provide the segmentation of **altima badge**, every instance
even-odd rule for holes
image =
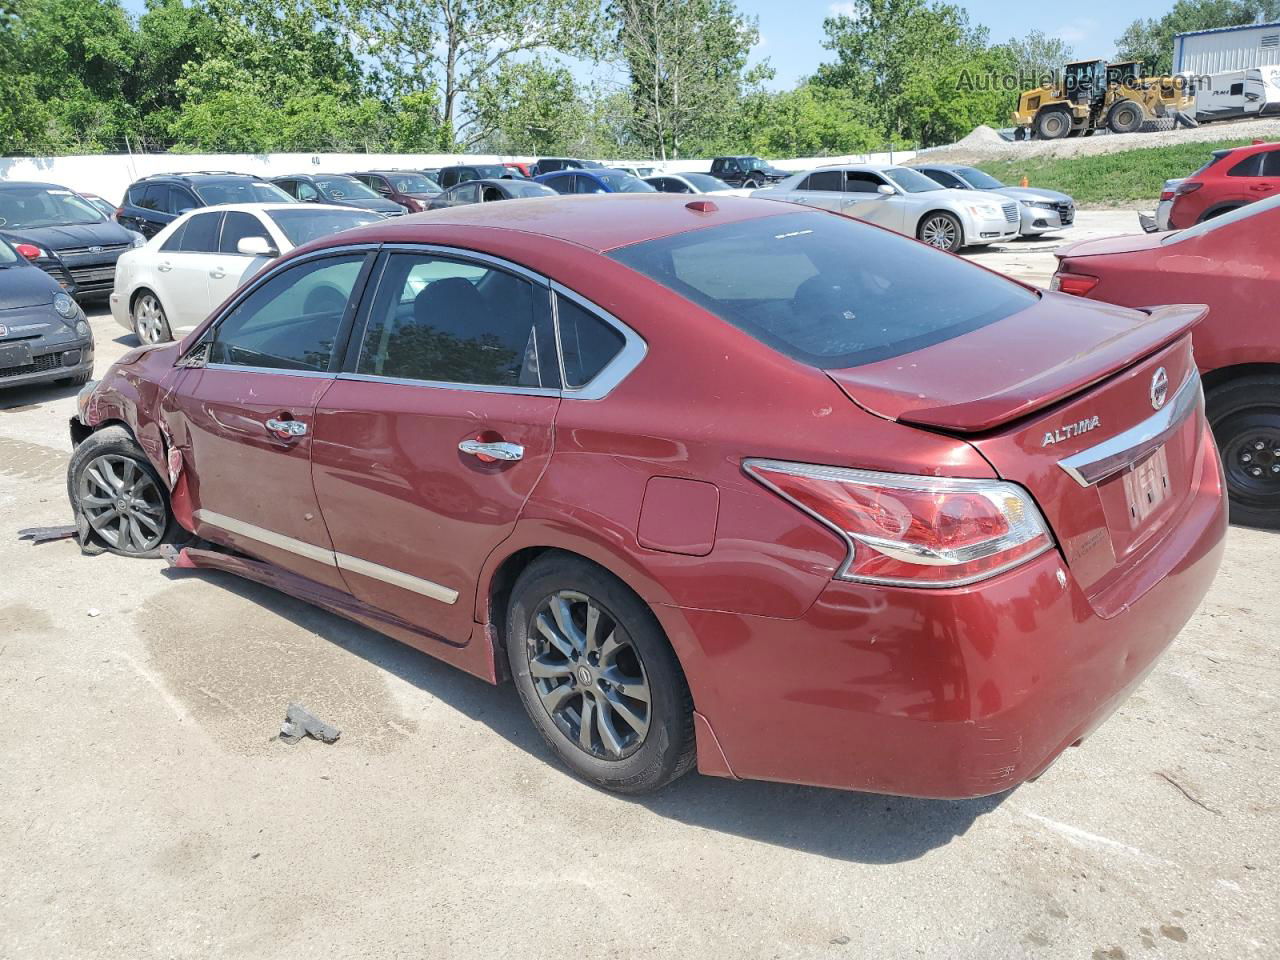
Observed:
[[[1046,431],[1041,446],[1047,446],[1062,442],[1071,438],[1090,431],[1100,426],[1100,417],[1096,415],[1090,418],[1083,419],[1074,423],[1067,424],[1052,431]]]
[[[1150,398],[1153,409],[1160,410],[1166,402],[1168,387],[1168,376],[1164,367],[1159,367],[1153,376],[1150,389]]]

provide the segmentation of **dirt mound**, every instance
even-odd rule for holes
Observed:
[[[1009,141],[1004,140],[996,130],[985,124],[976,127],[966,136],[949,148],[960,149],[976,149],[980,150],[995,147],[1004,148]]]

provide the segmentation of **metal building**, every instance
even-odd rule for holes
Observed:
[[[1276,64],[1280,64],[1280,23],[1246,25],[1183,33],[1175,35],[1172,64],[1174,74],[1187,73],[1198,75],[1210,75],[1223,72]]]

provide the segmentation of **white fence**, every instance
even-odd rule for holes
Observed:
[[[496,163],[507,161],[530,162],[536,158],[516,156],[438,154],[224,154],[200,155],[154,154],[119,154],[36,158],[0,158],[0,181],[37,181],[57,184],[81,192],[90,192],[118,204],[131,183],[144,176],[161,173],[215,170],[248,173],[269,177],[301,172],[336,173],[376,169],[417,169],[444,166],[459,162]],[[913,150],[837,157],[780,159],[773,162],[780,170],[797,171],[837,163],[874,163],[903,162],[915,156]],[[710,159],[661,161],[617,161],[658,167],[671,172],[708,171]]]

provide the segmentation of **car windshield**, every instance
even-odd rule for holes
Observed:
[[[371,188],[353,177],[339,176],[322,176],[314,178],[314,183],[322,195],[334,199],[379,199],[379,195]]]
[[[615,260],[653,279],[781,353],[803,363],[825,369],[847,368],[908,353],[954,338],[1024,310],[1036,302],[1037,294],[1003,277],[899,235],[890,234],[848,218],[813,212],[776,215],[687,232],[622,248],[610,254]]]
[[[543,184],[532,182],[522,181],[503,185],[513,198],[532,197],[538,197],[550,195],[557,195],[556,191]]]
[[[653,186],[631,175],[614,171],[608,171],[595,174],[598,179],[606,185],[611,192],[623,193],[657,192]]]
[[[1161,238],[1161,245],[1168,245],[1208,234],[1247,219],[1261,216],[1268,217],[1266,223],[1270,230],[1264,235],[1269,237],[1274,235],[1270,232],[1280,225],[1274,213],[1280,206],[1280,194],[1270,198],[1237,208],[1182,230],[1170,233]],[[1263,223],[1259,221],[1258,228],[1262,227]]]
[[[995,190],[1002,189],[1006,186],[997,179],[977,168],[969,167],[956,168],[954,173],[960,176],[974,188],[980,190]]]
[[[436,194],[441,192],[441,187],[432,180],[422,174],[406,173],[386,174],[386,177],[397,191],[408,194]]]
[[[100,211],[68,189],[34,186],[0,187],[0,227],[15,228],[36,228],[63,225],[83,225],[103,222],[105,218]]]
[[[264,202],[293,202],[295,199],[273,184],[252,180],[230,180],[203,183],[194,186],[196,194],[205,204],[212,205]]]
[[[752,156],[753,157],[748,157],[742,158],[741,162],[747,167],[753,169],[758,168],[769,167],[770,165],[761,158]]]
[[[680,175],[701,192],[717,192],[733,189],[722,180],[709,174],[693,173],[686,173]]]
[[[940,184],[927,176],[913,169],[900,167],[893,167],[882,171],[883,175],[890,179],[894,184],[907,193],[923,193],[944,189]]]
[[[272,210],[267,213],[279,227],[294,247],[345,230],[381,221],[382,217],[376,213],[354,210],[325,210],[299,204],[298,209]]]

